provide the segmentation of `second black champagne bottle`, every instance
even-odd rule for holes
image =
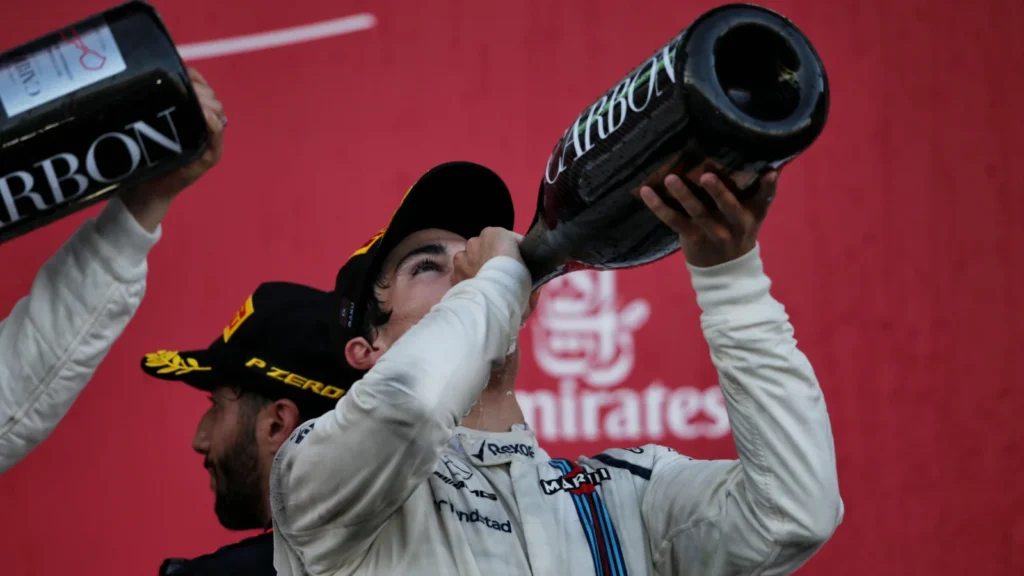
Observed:
[[[14,238],[105,199],[121,186],[131,186],[171,171],[197,159],[208,147],[205,119],[182,61],[156,10],[144,2],[134,1],[116,7],[11,50],[0,55],[0,242]]]
[[[679,249],[678,236],[651,213],[636,194],[642,183],[657,186],[670,171],[696,178],[708,166],[727,175],[741,201],[753,193],[761,173],[783,166],[811,145],[824,128],[830,98],[824,66],[807,38],[785,17],[755,5],[733,3],[706,12],[582,112],[553,149],[542,178],[535,217],[519,248],[537,286],[572,270],[625,268],[650,263]],[[711,199],[698,189],[698,197],[711,206]]]

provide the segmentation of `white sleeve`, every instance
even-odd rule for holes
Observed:
[[[839,493],[833,437],[823,395],[809,361],[799,349],[783,306],[770,296],[770,281],[763,271],[758,249],[732,262],[706,269],[689,268],[702,312],[701,325],[719,376],[739,461],[695,461],[658,446],[647,451],[650,478],[645,483],[641,511],[651,539],[652,554],[661,573],[719,576],[734,574],[790,574],[802,565],[829,539],[842,520],[843,506]]]
[[[161,235],[160,227],[152,235],[142,228],[117,197],[109,201],[97,218],[86,221],[64,245],[40,269],[28,295],[17,302],[9,316],[0,323],[0,474],[9,469],[44,440],[67,412],[138,308],[146,288],[147,255]]]
[[[518,329],[531,289],[530,274],[522,264],[506,256],[489,260],[475,277],[453,287],[435,307],[392,346],[368,373],[345,394],[332,411],[299,427],[276,454],[271,475],[271,504],[276,538],[294,551],[310,574],[332,574],[360,558],[385,522],[428,477],[445,445],[488,381],[490,371],[504,361],[511,338]],[[276,552],[274,562],[279,571],[291,570],[286,558]]]

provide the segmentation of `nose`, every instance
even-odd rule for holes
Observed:
[[[209,411],[207,411],[200,420],[198,424],[193,438],[192,445],[193,450],[198,453],[204,455],[209,452]]]

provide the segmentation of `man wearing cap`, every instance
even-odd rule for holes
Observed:
[[[211,405],[200,420],[193,441],[193,449],[203,457],[215,498],[214,510],[221,524],[229,530],[265,529],[264,533],[191,560],[167,559],[161,567],[160,575],[247,575],[274,574],[268,486],[271,464],[277,450],[300,424],[332,409],[352,378],[331,348],[332,319],[336,310],[328,293],[310,287],[284,282],[262,283],[236,312],[233,318],[207,349],[183,352],[162,350],[144,356],[141,369],[159,379],[180,381],[209,394]]]
[[[689,215],[671,210],[649,186],[639,192],[646,205],[678,233],[702,316],[702,326],[725,398],[739,458],[734,461],[697,461],[657,445],[611,450],[575,461],[550,458],[537,444],[513,395],[519,356],[514,339],[530,307],[531,276],[520,258],[509,191],[496,175],[482,166],[455,162],[430,171],[410,190],[386,229],[352,256],[338,274],[335,291],[341,309],[336,337],[350,366],[365,372],[333,410],[299,428],[276,454],[270,481],[276,567],[281,575],[388,574],[510,575],[515,574],[683,575],[789,574],[806,562],[834,532],[842,517],[831,431],[822,393],[808,360],[797,348],[785,310],[770,294],[756,238],[774,193],[777,174],[766,174],[758,194],[745,206],[711,173],[699,177],[717,207],[704,206],[676,174],[664,178],[664,192],[679,202]]]

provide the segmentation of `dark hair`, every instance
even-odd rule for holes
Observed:
[[[377,329],[389,321],[392,314],[392,310],[385,310],[382,302],[377,292],[387,289],[389,285],[383,273],[379,273],[374,282],[374,285],[367,299],[366,308],[364,315],[363,337],[372,345],[376,337]]]
[[[242,389],[236,389],[236,397],[239,402],[240,420],[247,425],[250,423],[254,423],[259,412],[276,401],[263,395],[258,392]],[[316,411],[304,406],[304,404],[296,402],[299,413],[299,424],[316,418],[322,414],[323,410]]]
[[[257,392],[244,389],[237,389],[236,395],[239,405],[240,418],[244,420],[255,420],[257,414],[264,408],[275,401]]]

